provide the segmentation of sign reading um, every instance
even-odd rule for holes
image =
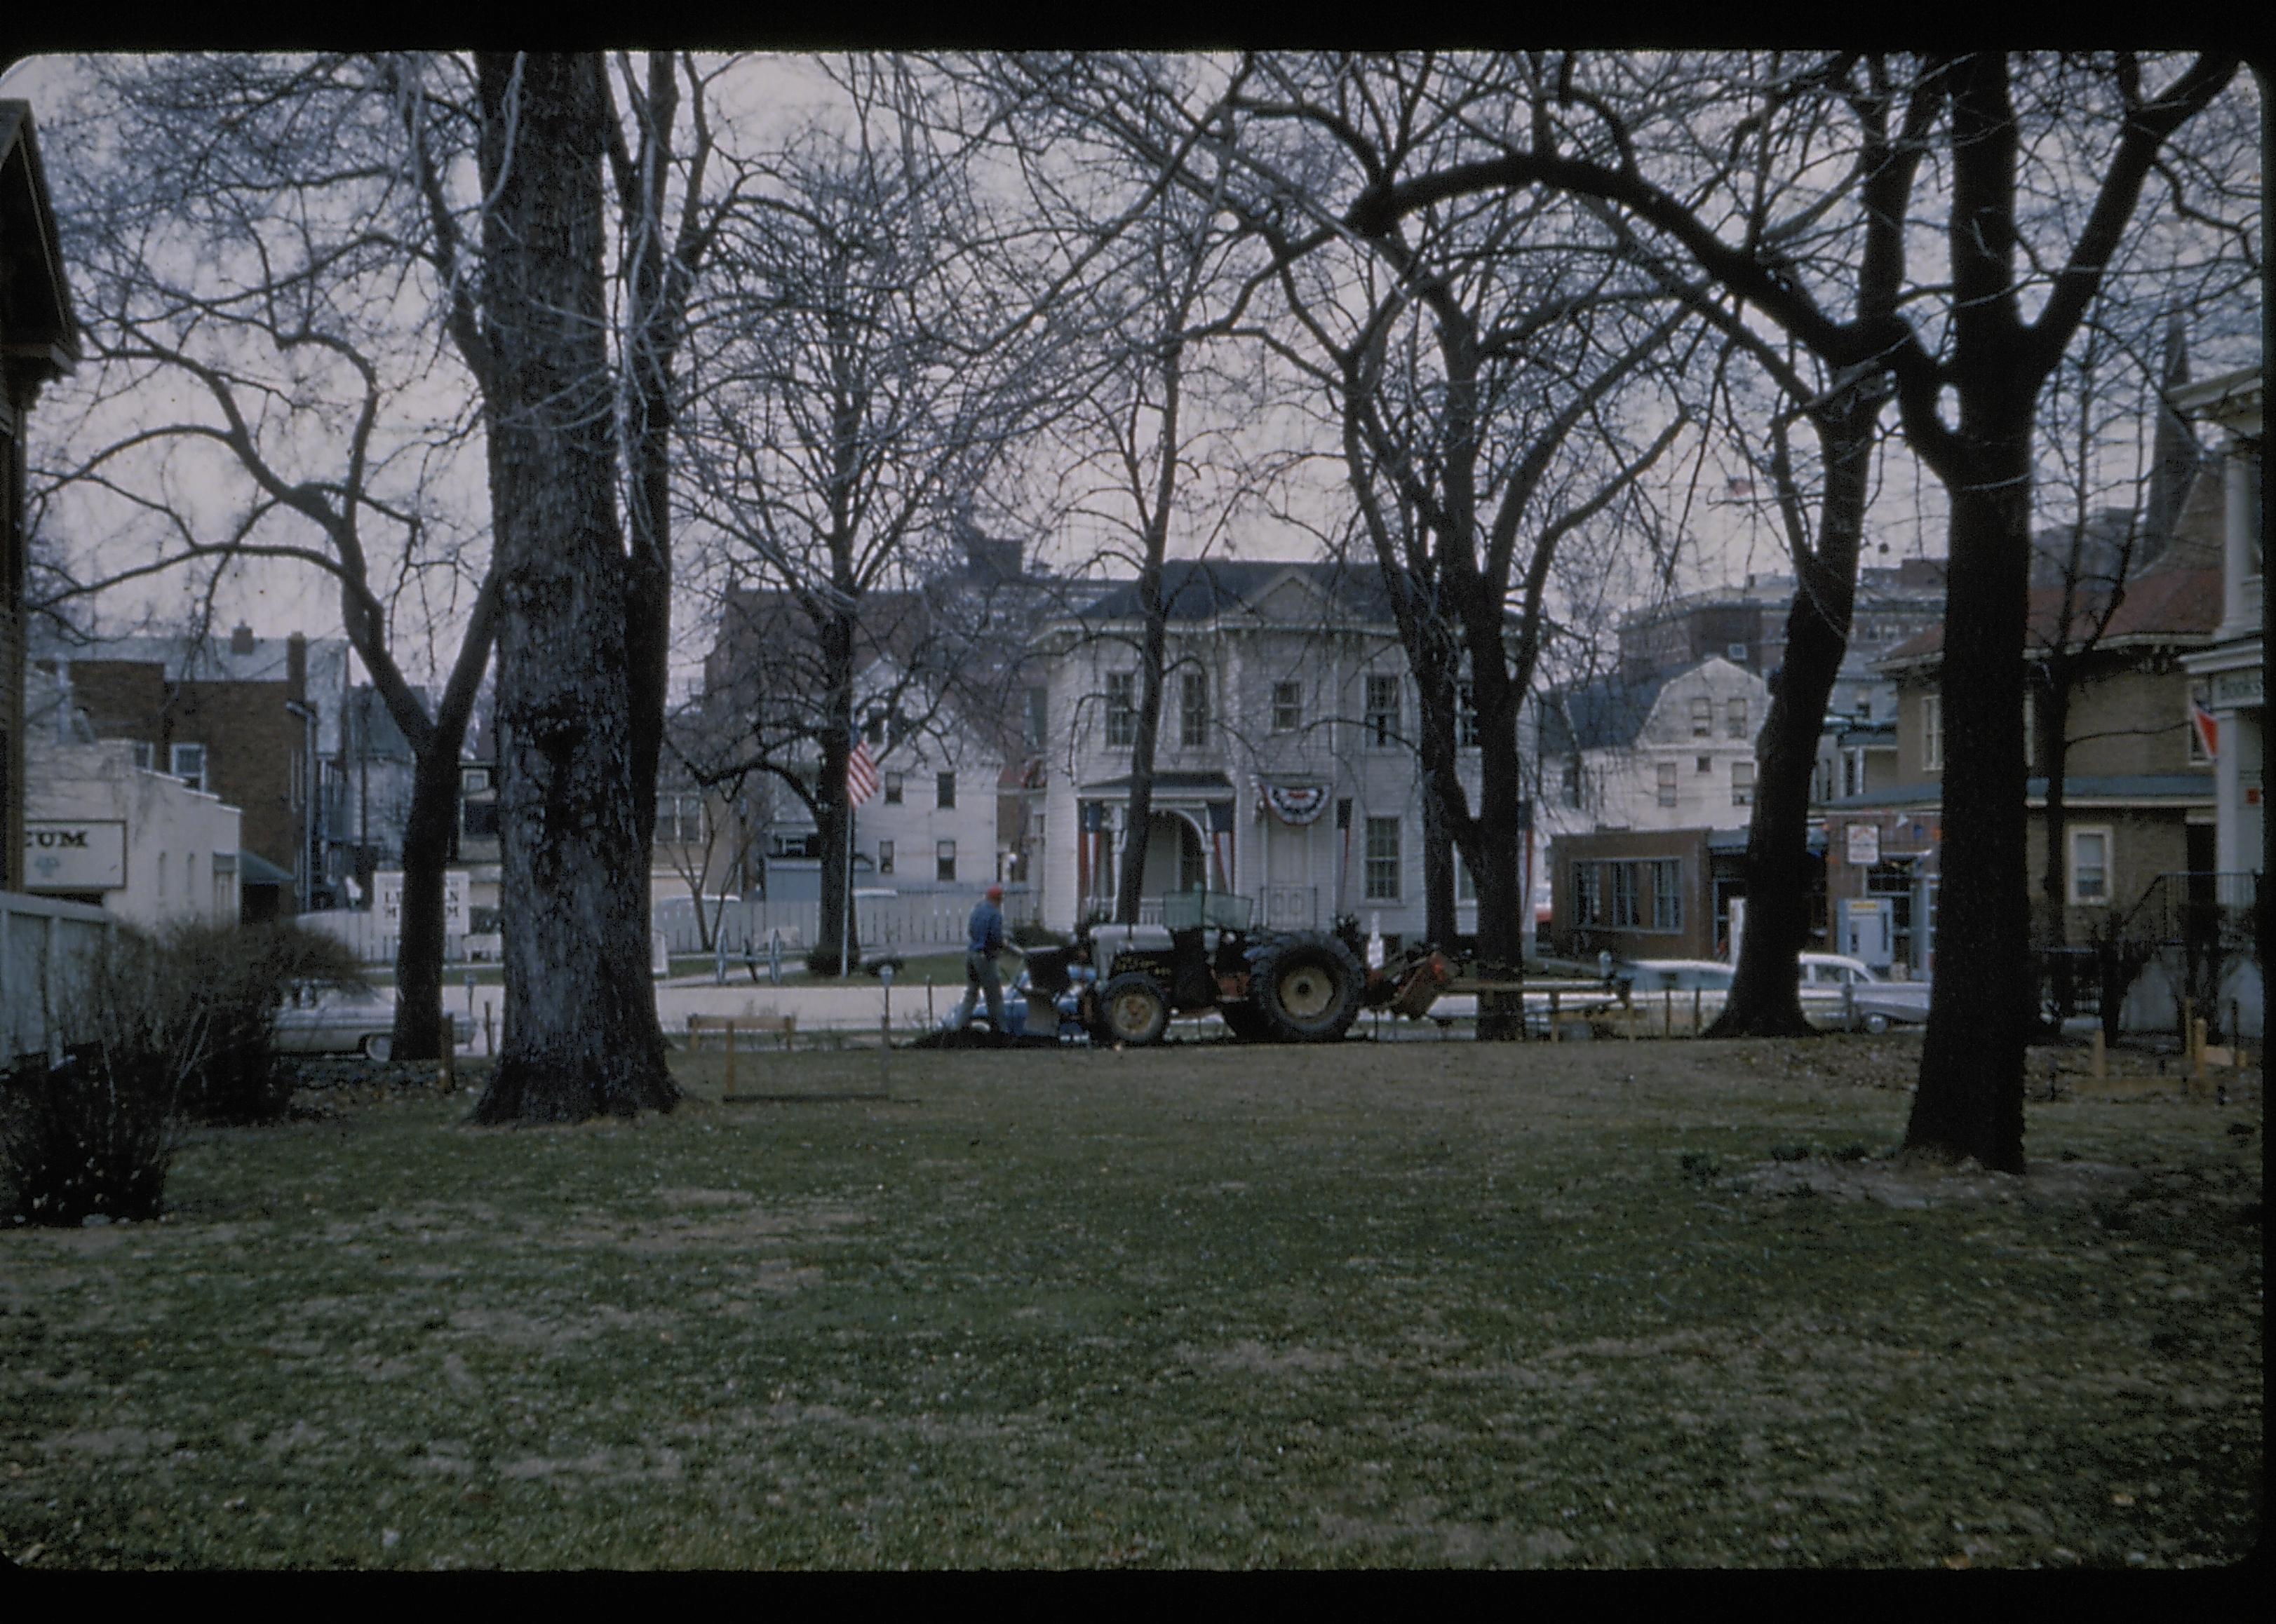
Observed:
[[[126,883],[125,826],[124,820],[44,820],[27,822],[25,847],[27,888],[34,892],[80,892],[124,888]]]

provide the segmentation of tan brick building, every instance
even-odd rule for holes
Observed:
[[[2125,917],[2162,874],[2212,870],[2214,863],[2214,768],[2189,721],[2192,679],[2181,657],[2211,641],[2222,613],[2219,570],[2157,567],[2133,580],[2073,684],[2065,775],[2065,918],[2071,940],[2084,940]],[[1898,646],[1879,665],[1900,685],[1896,784],[1827,803],[1827,894],[1837,910],[1845,898],[1882,895],[1902,900],[1903,960],[1919,975],[1931,970],[1938,855],[1942,837],[1943,714],[1940,627]],[[2045,866],[2047,777],[2027,736],[2029,874],[2035,899]],[[2059,590],[2041,589],[2031,593],[2031,655],[2052,646],[2061,605]]]

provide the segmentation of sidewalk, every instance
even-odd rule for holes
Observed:
[[[709,975],[658,984],[656,990],[657,1012],[664,1031],[676,1039],[685,1037],[688,1016],[795,1016],[799,1031],[876,1032],[890,1004],[891,1029],[898,1038],[917,1033],[947,1018],[962,997],[963,987],[936,985],[931,990],[929,1018],[926,986],[896,982],[889,991],[882,983],[855,986],[812,986],[786,979],[782,986],[730,979],[725,986],[714,986]]]

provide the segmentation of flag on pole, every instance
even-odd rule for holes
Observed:
[[[2195,729],[2205,757],[2209,759],[2218,759],[2219,721],[2197,698],[2192,694],[2190,701],[2190,722]]]
[[[848,759],[846,773],[846,793],[849,804],[857,807],[876,794],[881,781],[875,761],[867,750],[866,742],[857,736]]]

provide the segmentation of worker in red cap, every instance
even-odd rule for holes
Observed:
[[[998,1035],[1007,1032],[1000,980],[996,965],[996,956],[1005,946],[1000,903],[1005,892],[1001,883],[991,883],[969,918],[966,963],[967,983],[963,1000],[949,1028],[953,1031],[965,1031],[984,991],[990,1025]]]

